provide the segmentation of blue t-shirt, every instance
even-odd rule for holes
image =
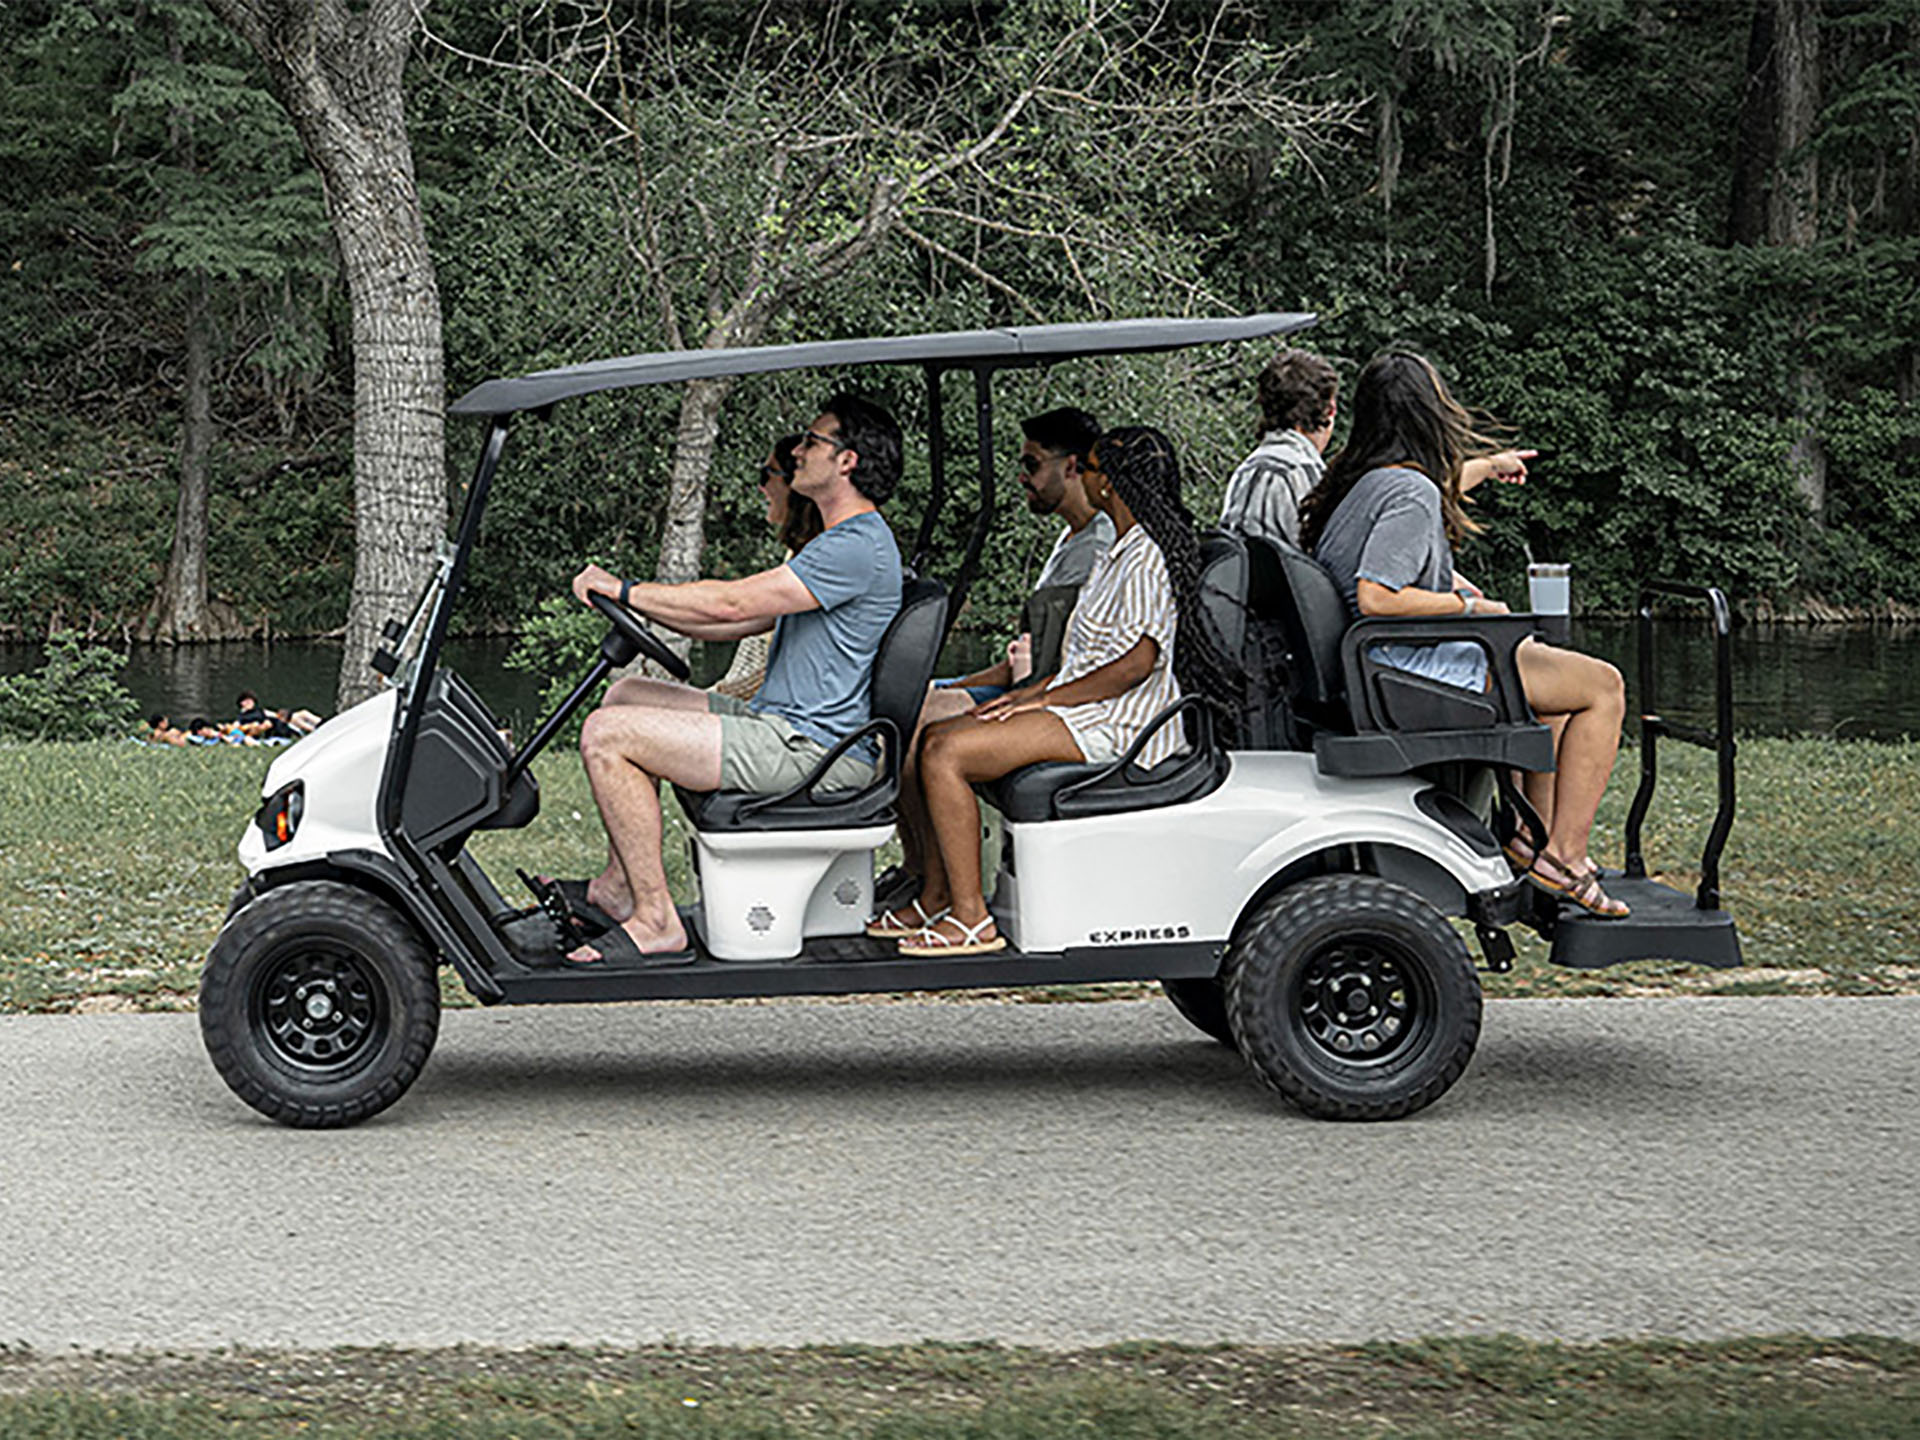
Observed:
[[[766,677],[748,709],[782,716],[798,732],[829,747],[871,719],[871,668],[882,636],[901,606],[902,569],[893,533],[878,512],[866,511],[829,527],[786,563],[819,604],[818,609],[781,616],[775,624]],[[865,741],[855,751],[871,764],[878,752]]]

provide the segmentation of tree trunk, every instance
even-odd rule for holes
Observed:
[[[355,568],[336,703],[342,709],[374,692],[379,681],[369,665],[383,619],[402,613],[427,577],[446,522],[442,332],[436,281],[425,237],[404,115],[403,66],[427,0],[303,0],[207,0],[262,60],[276,97],[286,109],[324,185],[330,222],[349,289],[355,382]]]
[[[1820,107],[1820,39],[1817,0],[1775,0],[1774,38],[1775,106],[1775,159],[1768,196],[1767,229],[1769,244],[1806,247],[1816,239],[1818,220],[1818,166],[1810,147]]]
[[[184,408],[175,527],[165,574],[142,629],[147,638],[168,642],[213,638],[209,624],[207,570],[211,420],[211,348],[206,278],[195,276],[189,290],[185,353]]]
[[[1774,0],[1775,156],[1767,198],[1767,242],[1776,247],[1802,248],[1813,244],[1818,234],[1818,169],[1810,147],[1820,103],[1820,56],[1817,0]],[[1818,428],[1824,404],[1823,378],[1812,366],[1802,366],[1794,382],[1793,409],[1797,435],[1788,458],[1799,494],[1814,525],[1824,527],[1827,507],[1828,456]],[[1808,315],[1798,328],[1803,330],[1812,317]]]
[[[1741,97],[1727,231],[1729,245],[1754,245],[1766,236],[1768,181],[1775,161],[1775,116],[1777,83],[1774,62],[1776,0],[1754,0],[1744,83]]]
[[[329,203],[350,297],[355,381],[354,470],[355,565],[336,704],[342,709],[373,693],[380,681],[369,665],[384,620],[403,617],[431,570],[446,524],[447,492],[443,421],[444,389],[441,313],[403,129],[363,158],[350,184],[329,184]]]
[[[676,429],[665,518],[656,568],[656,579],[663,583],[682,583],[700,577],[704,547],[704,512],[720,414],[735,382],[730,376],[686,383]],[[717,349],[756,345],[763,337],[773,307],[763,299],[744,302],[712,328],[703,348]]]
[[[662,583],[683,583],[700,577],[704,540],[704,512],[720,414],[735,381],[730,377],[689,381],[684,388],[676,430],[667,501],[655,576]]]

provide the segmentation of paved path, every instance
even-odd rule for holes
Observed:
[[[1272,1342],[1501,1330],[1543,1337],[1858,1330],[1920,1337],[1920,999],[1495,1003],[1470,1073],[1438,1106],[1410,1121],[1366,1128],[1311,1122],[1286,1109],[1159,1002],[1059,1006],[948,1004],[623,1007],[451,1013],[427,1074],[397,1109],[354,1131],[295,1134],[260,1120],[230,1096],[206,1062],[190,1015],[0,1019],[0,1343],[88,1347],[686,1341],[731,1343],[981,1338],[1071,1346],[1131,1337]]]

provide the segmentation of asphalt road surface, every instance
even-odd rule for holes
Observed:
[[[949,1003],[647,1006],[450,1013],[425,1076],[395,1109],[356,1130],[299,1134],[263,1121],[231,1096],[206,1062],[193,1016],[22,1017],[0,1020],[0,1343],[109,1348],[575,1342],[794,1343],[986,1338],[1062,1346],[1141,1338],[1283,1342],[1508,1330],[1536,1337],[1868,1331],[1920,1337],[1920,998],[1497,1002],[1468,1075],[1439,1104],[1412,1120],[1370,1127],[1311,1122],[1288,1109],[1159,1001],[1080,1005]]]

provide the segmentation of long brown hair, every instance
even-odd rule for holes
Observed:
[[[817,506],[813,500],[793,490],[792,483],[796,469],[796,449],[803,435],[796,433],[780,437],[773,448],[773,466],[781,473],[788,488],[786,517],[779,530],[779,541],[787,552],[795,555],[809,542],[823,532],[824,524]]]
[[[1387,351],[1377,356],[1362,370],[1350,403],[1352,426],[1346,445],[1332,457],[1323,480],[1301,503],[1301,545],[1311,552],[1330,517],[1361,477],[1375,468],[1408,467],[1424,473],[1441,492],[1444,526],[1450,544],[1456,545],[1481,528],[1467,515],[1462,503],[1461,466],[1467,458],[1497,452],[1500,444],[1477,428],[1475,418],[1451,396],[1440,375],[1425,357],[1406,351]]]

